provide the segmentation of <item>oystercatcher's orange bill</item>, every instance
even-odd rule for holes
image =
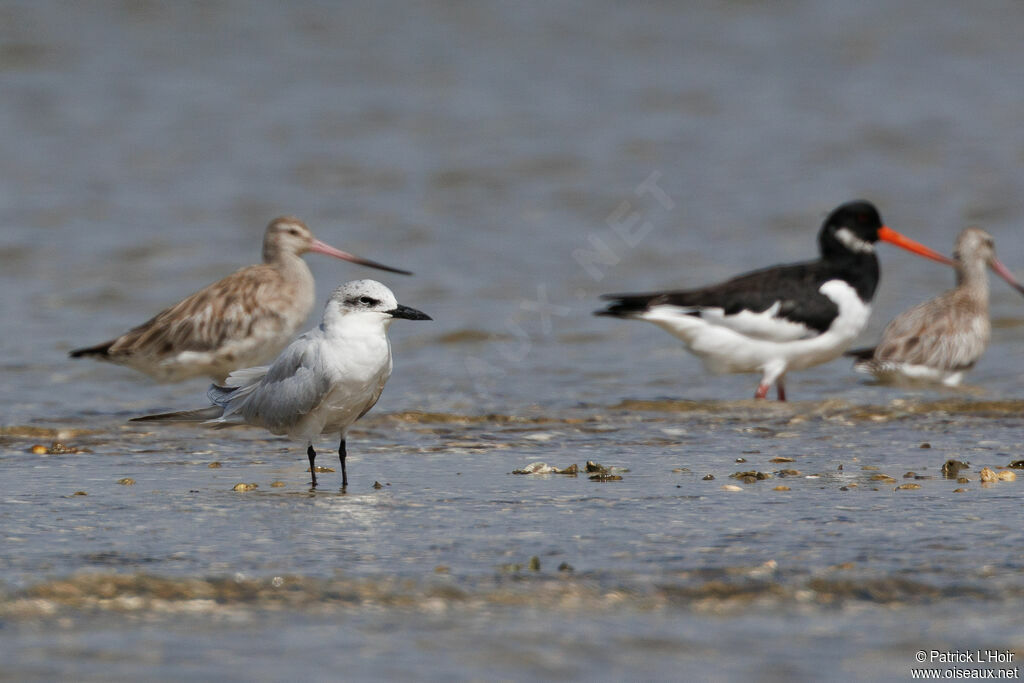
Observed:
[[[954,262],[949,258],[915,241],[888,227],[883,225],[878,232],[878,236],[879,240],[893,244],[911,252],[947,265],[954,265]]]

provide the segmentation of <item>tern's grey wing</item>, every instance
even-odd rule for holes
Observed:
[[[318,407],[328,395],[332,385],[332,376],[325,364],[323,340],[314,334],[307,334],[296,340],[280,354],[258,383],[239,389],[237,401],[233,395],[229,403],[231,412],[243,418],[246,422],[263,426],[275,433],[286,433],[306,415]]]
[[[215,383],[210,385],[207,395],[210,402],[225,409],[228,416],[232,414],[231,403],[240,404],[243,399],[255,390],[269,369],[269,366],[258,366],[234,371],[226,379],[223,385]]]

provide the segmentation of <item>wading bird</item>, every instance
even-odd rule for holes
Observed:
[[[115,339],[93,346],[70,351],[71,358],[90,357],[134,368],[161,382],[174,382],[205,375],[220,383],[233,370],[263,363],[276,356],[306,320],[314,303],[315,291],[313,275],[301,255],[311,251],[359,264],[406,275],[410,273],[347,253],[317,240],[304,222],[292,217],[278,217],[267,226],[263,242],[263,263],[246,267],[200,290]]]
[[[297,338],[268,366],[243,369],[231,373],[223,385],[214,384],[208,391],[208,398],[213,405],[207,408],[141,417],[132,421],[172,421],[203,422],[220,427],[244,424],[262,427],[277,435],[285,435],[306,445],[313,487],[317,485],[314,442],[322,434],[340,434],[339,454],[343,487],[347,486],[346,455],[346,434],[349,428],[375,405],[392,371],[392,360],[387,331],[394,319],[431,320],[429,316],[415,309],[398,304],[394,295],[386,286],[372,279],[347,282],[334,290],[326,305],[321,324]]]
[[[851,351],[845,354],[857,358],[855,369],[860,372],[873,375],[881,381],[895,383],[908,382],[940,383],[947,386],[957,386],[984,353],[990,339],[988,267],[1024,295],[1024,288],[995,256],[994,239],[986,232],[977,228],[967,228],[958,236],[955,247],[956,287],[899,315],[885,327],[880,343],[875,347]]]

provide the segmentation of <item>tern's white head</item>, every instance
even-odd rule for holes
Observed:
[[[416,320],[432,320],[429,316],[415,309],[398,304],[396,297],[391,290],[379,282],[367,279],[348,282],[336,288],[331,295],[325,308],[322,325],[327,329],[340,325],[383,325],[386,329],[394,318]]]

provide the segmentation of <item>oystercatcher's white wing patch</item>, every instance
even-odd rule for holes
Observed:
[[[809,338],[818,335],[817,331],[801,323],[788,320],[778,315],[781,305],[780,301],[761,312],[743,310],[736,314],[726,315],[722,307],[685,307],[666,305],[657,305],[638,317],[649,320],[664,322],[668,319],[679,318],[679,322],[684,325],[689,321],[696,322],[695,317],[709,325],[725,328],[750,338],[767,341],[783,342]]]
[[[736,314],[725,315],[722,308],[707,308],[701,310],[701,317],[711,323],[725,327],[749,337],[769,341],[783,342],[809,338],[817,335],[818,331],[810,328],[802,323],[793,321],[780,316],[781,302],[777,301],[763,312],[743,310]]]

